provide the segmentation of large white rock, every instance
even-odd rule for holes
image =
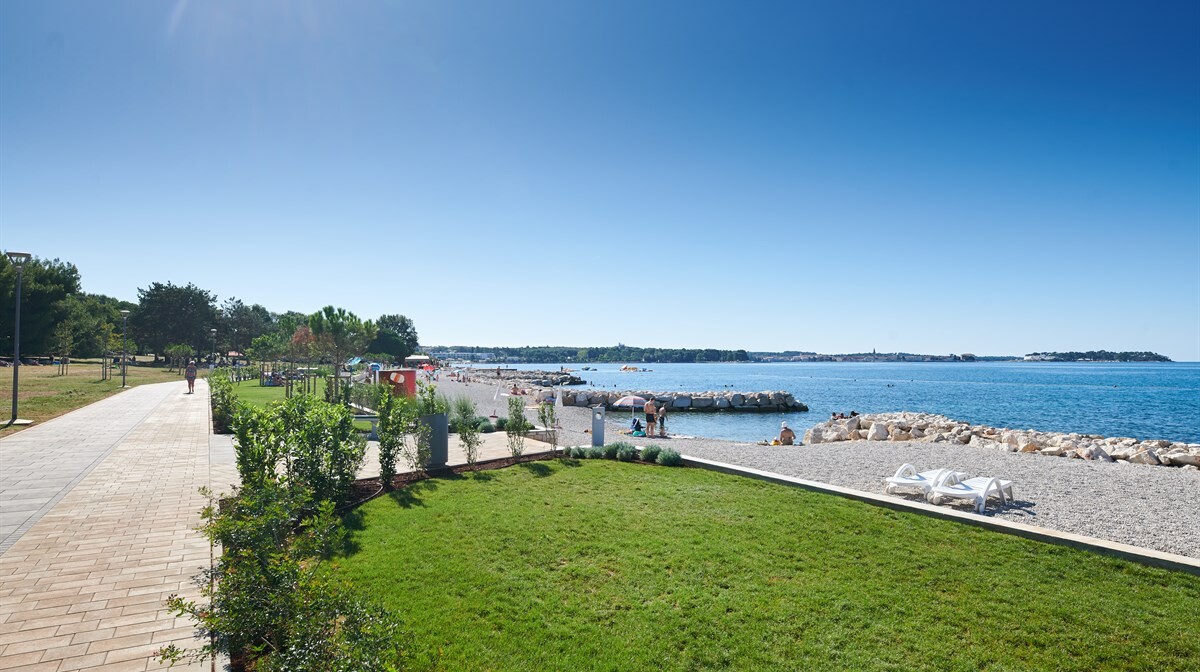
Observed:
[[[804,443],[811,445],[821,443],[823,431],[820,427],[814,427],[807,431],[804,436]]]
[[[1151,450],[1144,450],[1129,458],[1129,462],[1141,464],[1154,465],[1160,465],[1161,463],[1156,454]]]
[[[858,415],[849,419],[846,424],[846,431],[852,432],[859,429],[860,425],[860,419]]]
[[[1184,453],[1177,453],[1169,456],[1172,465],[1181,466],[1187,466],[1200,467],[1200,455],[1195,455]]]
[[[875,441],[883,441],[888,439],[888,428],[885,422],[873,422],[868,432],[867,439]]]
[[[1040,454],[1052,456],[1060,456],[1064,454],[1064,450],[1060,447],[1056,446],[1049,446],[1038,451]]]

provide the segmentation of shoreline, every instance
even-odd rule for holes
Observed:
[[[996,476],[1015,482],[1015,503],[1001,508],[990,504],[985,515],[1192,557],[1200,558],[1200,484],[1200,471],[1135,464],[1058,458],[1037,454],[1013,453],[980,446],[898,441],[859,440],[796,446],[772,446],[703,437],[637,438],[617,433],[625,424],[607,420],[605,442],[623,441],[668,446],[681,453],[873,493],[883,493],[884,480],[907,462],[921,470],[948,467],[978,475]],[[496,391],[495,381],[462,383],[441,379],[437,390],[449,397],[466,396],[475,401],[479,415],[507,416],[507,396],[492,397]],[[560,445],[590,445],[591,412],[587,407],[559,407]],[[526,417],[533,421],[537,414],[527,410]]]

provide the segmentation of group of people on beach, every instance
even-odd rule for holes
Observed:
[[[659,407],[651,398],[644,405],[645,421],[645,427],[636,417],[631,424],[631,430],[636,436],[638,432],[642,432],[649,437],[658,436],[662,438],[667,438],[665,426],[667,411],[666,405]]]

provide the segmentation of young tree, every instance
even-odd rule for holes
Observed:
[[[552,447],[552,455],[556,454],[557,450],[557,419],[554,399],[552,398],[538,405],[538,418],[543,427],[549,431]]]
[[[333,392],[336,397],[343,359],[351,354],[365,351],[369,343],[374,339],[376,332],[375,324],[369,320],[363,321],[353,313],[341,308],[327,306],[309,317],[309,325],[314,336],[328,338],[334,365]]]
[[[518,396],[510,396],[508,400],[508,420],[506,426],[507,442],[511,455],[515,458],[519,458],[523,454],[525,437],[529,429],[529,424],[524,415],[525,400]]]

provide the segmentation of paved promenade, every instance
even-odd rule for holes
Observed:
[[[205,501],[197,492],[202,485],[226,492],[237,473],[225,451],[210,451],[207,385],[199,380],[194,395],[186,395],[183,381],[134,388],[92,405],[0,440],[0,670],[150,670],[164,668],[151,659],[152,653],[168,641],[192,646],[194,630],[186,620],[173,618],[162,606],[170,593],[196,594],[190,579],[211,561],[208,542],[194,530]]]

